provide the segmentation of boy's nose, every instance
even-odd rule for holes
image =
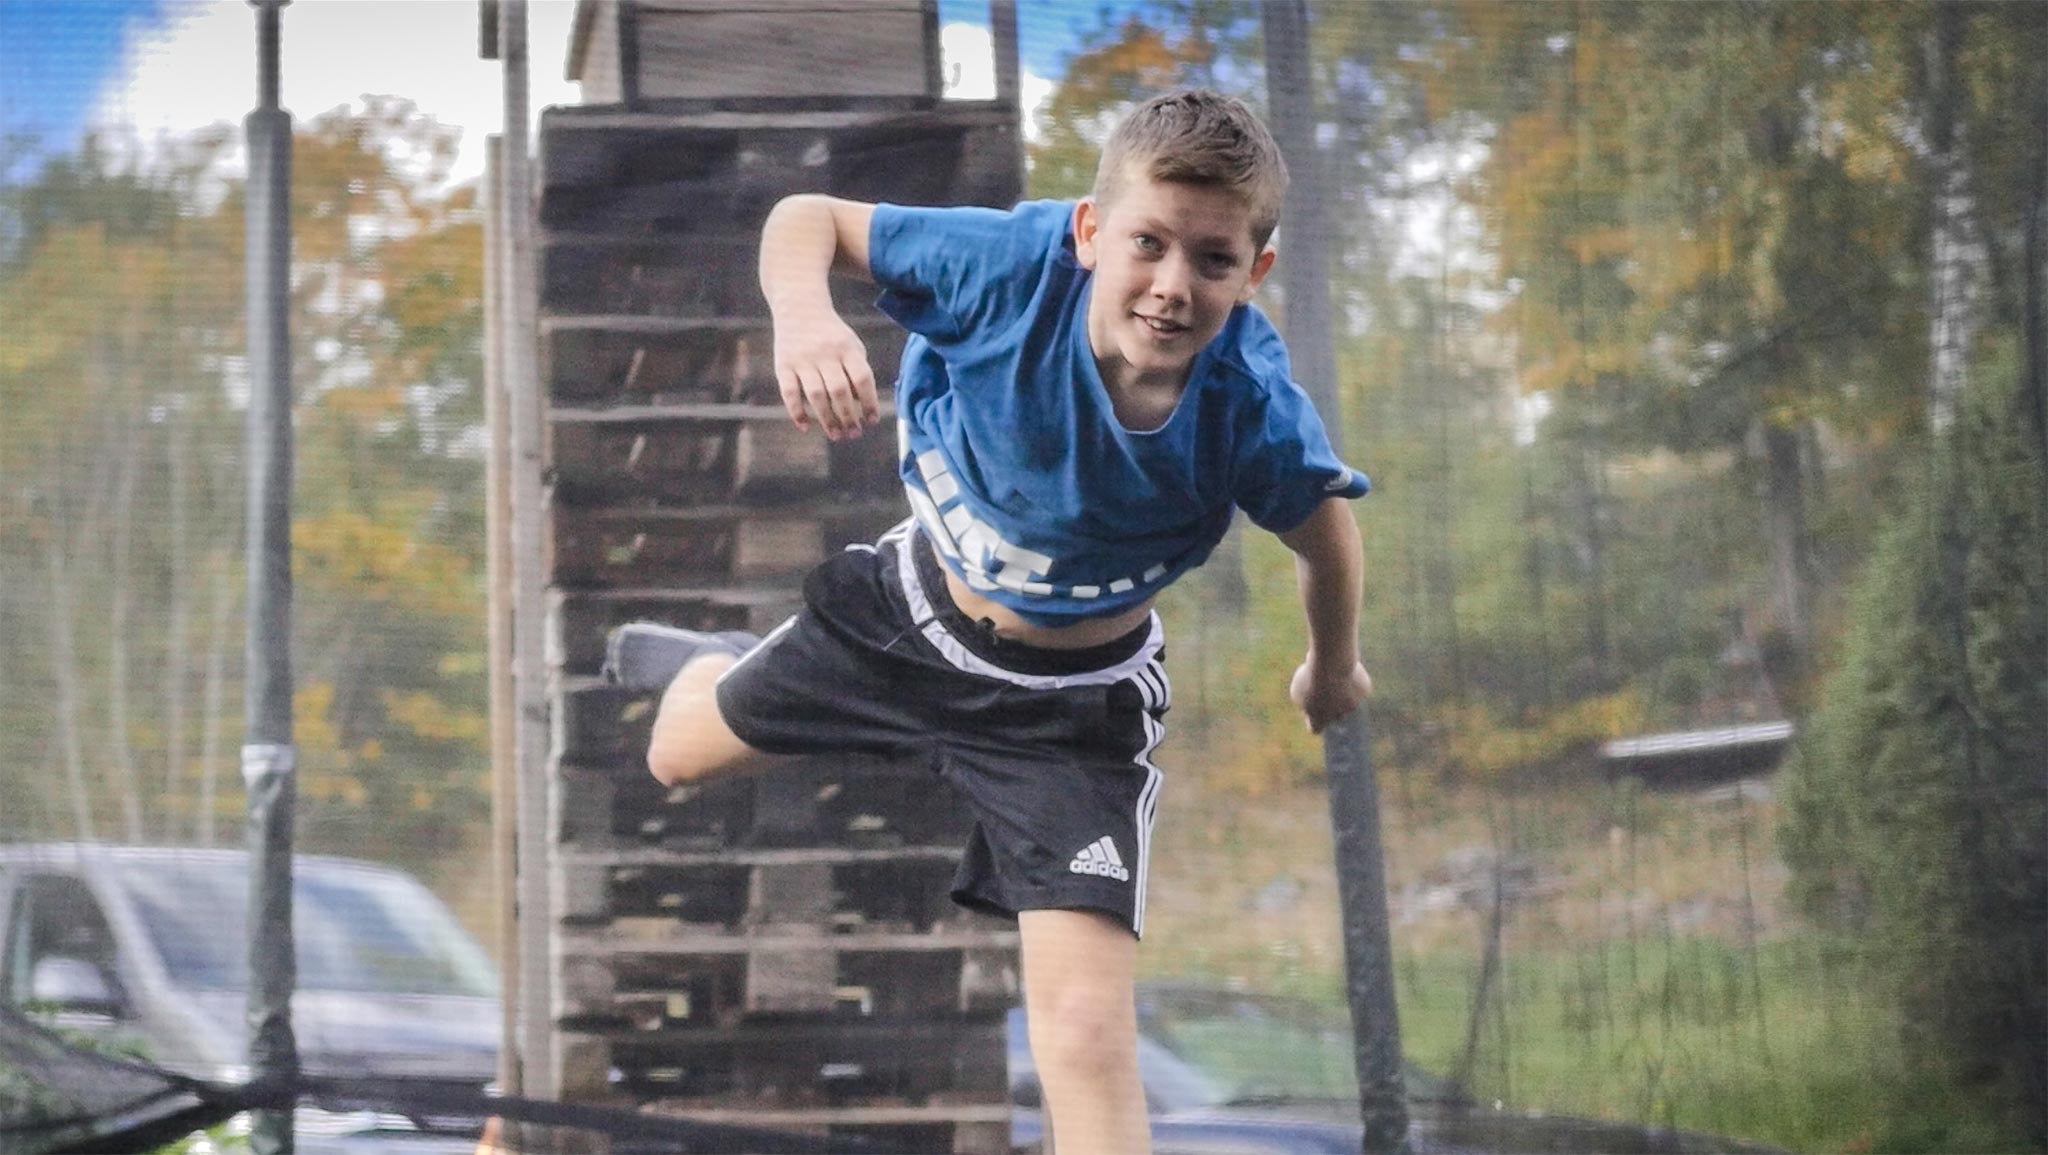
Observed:
[[[1191,272],[1185,260],[1176,256],[1169,256],[1156,265],[1152,285],[1153,294],[1167,301],[1177,303],[1188,299]]]

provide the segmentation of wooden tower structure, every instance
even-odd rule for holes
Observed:
[[[755,253],[765,213],[785,194],[815,192],[916,204],[1012,205],[1023,191],[1013,0],[993,0],[1000,93],[995,100],[942,100],[937,0],[579,0],[569,66],[587,101],[541,115],[532,207],[539,382],[544,412],[546,628],[549,699],[547,912],[545,966],[549,1028],[542,1085],[566,1101],[634,1106],[711,1121],[860,1136],[894,1151],[995,1152],[1009,1149],[1005,1014],[1018,995],[1015,928],[953,907],[947,892],[968,818],[929,768],[851,756],[812,758],[785,773],[664,790],[643,765],[653,701],[603,684],[597,676],[607,630],[632,619],[765,632],[797,608],[802,574],[845,543],[870,540],[906,514],[888,426],[841,445],[795,431],[776,398],[768,313],[756,285]],[[902,348],[902,334],[873,307],[871,287],[847,283],[834,290],[886,387]]]

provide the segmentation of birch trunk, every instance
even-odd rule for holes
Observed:
[[[1766,464],[1766,519],[1771,545],[1771,600],[1780,626],[1803,666],[1810,641],[1810,559],[1800,429],[1765,424],[1762,435]]]
[[[2042,473],[2040,481],[2044,509],[2048,509],[2048,68],[2037,63],[2033,83],[2032,99],[2040,128],[2035,139],[2023,229],[2024,340],[2025,354],[2024,410],[2031,430]]]
[[[185,776],[189,670],[188,651],[193,584],[190,564],[188,497],[190,443],[195,416],[182,405],[171,412],[168,451],[168,614],[164,663],[162,667],[165,726],[165,767],[162,799],[166,835],[171,830],[169,817],[174,800],[180,799]]]
[[[208,585],[212,592],[208,631],[207,656],[202,695],[202,718],[199,791],[195,838],[199,845],[210,847],[216,843],[215,812],[219,781],[222,712],[225,698],[226,657],[230,641],[230,621],[234,610],[228,560],[224,553],[215,553],[208,568]]]
[[[56,697],[56,729],[71,800],[75,836],[86,843],[97,839],[86,772],[83,738],[79,720],[79,679],[64,528],[66,523],[63,507],[53,499],[62,492],[57,454],[48,456],[46,473],[53,504],[48,549],[50,584],[49,624],[51,632],[51,651]]]
[[[107,696],[110,755],[121,803],[127,841],[134,845],[144,841],[138,770],[130,734],[129,681],[131,652],[129,638],[132,591],[132,557],[133,517],[141,440],[133,421],[126,421],[119,443],[120,464],[113,513],[112,553],[108,575],[110,586],[107,607],[109,639],[108,692]]]
[[[1937,5],[1934,26],[1926,47],[1927,88],[1924,115],[1931,188],[1929,424],[1936,433],[1951,427],[1967,378],[1969,352],[1981,324],[1980,295],[1986,257],[1977,225],[1977,206],[1964,150],[1965,132],[1961,118],[1962,88],[1956,67],[1965,14],[1956,4]]]

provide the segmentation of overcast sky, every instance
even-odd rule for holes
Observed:
[[[147,140],[223,122],[237,125],[256,100],[256,12],[245,0],[0,0],[0,129],[42,136],[46,149],[65,149],[87,125],[118,126]],[[435,119],[463,129],[455,179],[472,179],[482,168],[483,137],[502,125],[501,66],[478,58],[477,0],[295,0],[282,10],[282,104],[301,122],[370,94],[406,96]],[[1137,0],[1023,0],[1020,16],[1026,106],[1031,108],[1048,93],[1081,29],[1098,27],[1103,14],[1129,9]],[[579,86],[564,77],[573,0],[530,0],[531,107],[580,102]],[[993,93],[986,24],[987,0],[941,0],[947,72],[965,96]]]

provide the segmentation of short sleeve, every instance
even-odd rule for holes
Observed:
[[[1060,238],[1048,228],[1057,211],[1052,202],[1037,202],[1008,211],[976,207],[924,208],[878,203],[872,216],[869,243],[869,268],[882,290],[876,304],[899,325],[938,344],[956,342],[975,330],[1018,314],[1034,292],[1050,253],[1058,251]]]
[[[1358,498],[1371,490],[1367,476],[1339,460],[1330,444],[1325,428],[1306,393],[1295,383],[1284,380],[1267,390],[1262,405],[1248,406],[1242,418],[1233,474],[1233,499],[1259,527],[1280,534],[1300,526],[1321,503],[1331,497]]]

